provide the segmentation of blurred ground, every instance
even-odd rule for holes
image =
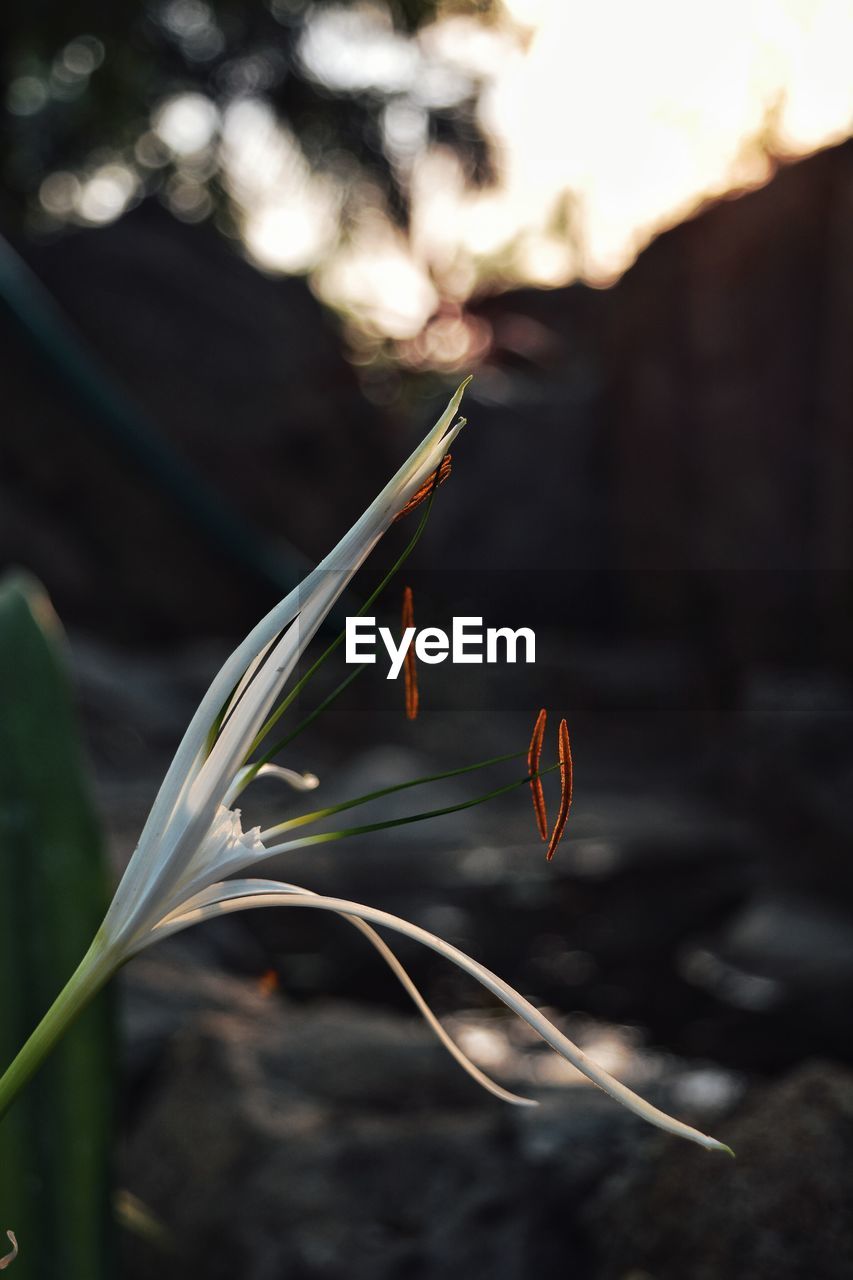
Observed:
[[[383,1277],[466,1275],[510,1280],[533,1273],[554,1278],[571,1273],[608,1280],[639,1276],[707,1280],[726,1275],[766,1280],[807,1274],[837,1280],[849,1274],[850,1117],[853,1106],[853,1073],[814,1061],[777,1083],[743,1088],[726,1072],[692,1069],[675,1058],[638,1062],[622,1072],[657,1102],[729,1137],[739,1153],[736,1164],[656,1134],[595,1090],[565,1079],[538,1086],[539,1110],[519,1111],[487,1099],[459,1074],[426,1031],[397,1014],[327,1001],[306,1010],[193,961],[191,952],[168,945],[127,972],[125,1002],[136,1097],[121,1164],[126,1185],[148,1210],[155,1240],[125,1239],[126,1275],[180,1276],[201,1256],[209,1276]],[[526,1085],[539,1054],[522,1041],[504,1059],[503,1070]]]
[[[563,1275],[567,1266],[602,1280],[631,1274],[771,1277],[802,1274],[791,1255],[807,1220],[816,1275],[841,1278],[852,1259],[842,1214],[849,1079],[841,1067],[801,1068],[816,1057],[848,1063],[853,951],[847,911],[826,892],[833,868],[828,835],[804,857],[798,840],[778,844],[764,789],[831,811],[828,782],[806,771],[815,743],[849,741],[849,719],[820,686],[759,684],[731,724],[734,747],[698,728],[683,663],[612,649],[605,655],[560,647],[560,664],[524,676],[533,703],[542,683],[583,690],[574,722],[577,799],[568,838],[550,867],[543,861],[525,788],[493,806],[274,861],[270,871],[313,889],[378,905],[421,923],[468,950],[549,1010],[593,1056],[656,1101],[734,1145],[739,1164],[688,1153],[638,1124],[512,1026],[473,985],[430,953],[400,947],[409,969],[465,1048],[501,1081],[542,1100],[541,1111],[521,1114],[479,1093],[423,1029],[393,979],[355,931],[308,913],[255,912],[196,929],[128,967],[124,989],[127,1077],[121,1181],[166,1230],[170,1246],[127,1238],[127,1275],[184,1274],[188,1259],[206,1257],[209,1274],[302,1277],[448,1275],[461,1263],[474,1276]],[[523,744],[530,725],[519,705],[487,714],[489,683],[465,678],[465,709],[449,710],[453,675],[435,667],[423,680],[424,713],[413,727],[403,720],[397,688],[376,679],[306,739],[290,762],[320,773],[319,804]],[[206,683],[215,654],[195,649],[174,660],[133,661],[77,642],[73,647],[117,869],[128,855],[192,699]],[[465,777],[380,807],[383,815],[454,802],[481,789]],[[264,821],[300,807],[260,783],[244,800],[246,821]],[[115,723],[142,724],[141,732],[115,735]],[[635,690],[634,708],[620,704],[627,683]],[[377,737],[363,749],[368,723]]]

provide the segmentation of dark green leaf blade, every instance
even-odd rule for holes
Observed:
[[[80,961],[103,916],[106,886],[101,836],[89,794],[64,658],[62,634],[44,590],[28,576],[19,573],[0,584],[0,1058],[6,1066]],[[108,1276],[109,1166],[114,1052],[109,1000],[102,995],[78,1022],[15,1103],[0,1128],[0,1230],[15,1229],[21,1250],[14,1269],[19,1280],[103,1280]]]

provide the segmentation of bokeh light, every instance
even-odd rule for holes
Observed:
[[[712,6],[653,0],[639,7],[620,0],[504,0],[489,20],[439,4],[436,19],[411,35],[394,27],[387,8],[376,3],[311,5],[280,2],[271,9],[281,28],[299,26],[293,56],[309,80],[345,102],[367,93],[377,104],[376,136],[365,145],[383,153],[407,206],[407,226],[397,225],[371,175],[370,158],[308,141],[312,128],[292,126],[274,104],[285,74],[281,52],[270,43],[222,60],[209,92],[180,88],[156,102],[129,151],[97,155],[73,173],[66,165],[40,182],[39,203],[49,222],[103,223],[120,216],[143,192],[155,190],[178,218],[196,223],[213,214],[223,194],[248,256],[265,271],[309,274],[317,294],[367,337],[409,344],[407,357],[448,367],[470,357],[479,340],[451,310],[483,285],[613,283],[655,234],[686,217],[706,200],[767,181],[780,158],[802,155],[847,136],[853,121],[853,86],[847,56],[853,44],[853,7],[845,0],[720,0]],[[82,34],[65,44],[47,68],[31,68],[10,82],[6,105],[18,117],[36,116],[52,104],[77,97],[107,56],[100,40]],[[200,0],[170,0],[157,11],[162,32],[192,63],[218,58],[224,39],[212,7]],[[471,161],[435,129],[442,112],[461,112],[489,142],[495,180],[472,181]]]

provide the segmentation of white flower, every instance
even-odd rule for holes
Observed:
[[[135,851],[115,895],[102,928],[105,948],[123,960],[146,945],[153,930],[171,911],[214,882],[268,856],[255,831],[242,833],[239,812],[228,808],[257,735],[310,641],[335,603],[398,513],[434,472],[465,422],[452,425],[466,384],[461,385],[437,424],[343,539],[312,573],[263,619],[223,665],[195,713],[162,784]],[[227,712],[211,748],[210,744],[223,706]]]
[[[194,715],[163,782],[135,850],[90,951],[0,1082],[0,1109],[2,1113],[79,1010],[123,962],[160,939],[213,916],[254,907],[281,906],[334,912],[352,922],[375,946],[400,979],[437,1035],[469,1074],[498,1096],[521,1105],[531,1105],[490,1080],[456,1047],[374,925],[396,931],[436,951],[480,982],[593,1082],[648,1122],[710,1148],[727,1150],[723,1144],[662,1113],[605,1072],[521,996],[488,969],[424,929],[382,911],[350,901],[317,895],[299,886],[267,880],[225,880],[275,854],[331,838],[328,834],[269,842],[299,820],[262,832],[256,827],[245,832],[234,801],[259,772],[274,776],[301,791],[317,786],[316,777],[268,764],[259,769],[247,763],[286,683],[327,614],[393,520],[435,472],[465,422],[454,421],[466,383],[461,384],[431,432],[337,546],[312,573],[256,626],[221,668]]]

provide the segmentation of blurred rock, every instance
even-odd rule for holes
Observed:
[[[745,679],[733,731],[732,756],[743,801],[765,824],[777,878],[791,892],[825,895],[836,906],[839,895],[849,901],[853,890],[853,868],[849,854],[853,828],[851,784],[853,777],[853,685],[848,675],[813,667],[758,667]]]
[[[123,1275],[130,1280],[157,1274],[164,1280],[200,1273],[214,1280],[238,1274],[246,1280],[345,1280],[399,1280],[414,1275],[430,1280],[463,1274],[476,1280],[519,1280],[533,1274],[552,1280],[586,1269],[592,1249],[575,1211],[603,1180],[654,1141],[654,1132],[593,1088],[540,1089],[541,1110],[519,1111],[488,1097],[461,1073],[420,1022],[340,1002],[303,1010],[251,985],[201,968],[168,945],[128,967],[125,980],[129,1056],[135,1067],[121,1184],[164,1229],[167,1247],[128,1236]],[[663,1080],[646,1082],[655,1100],[672,1103],[674,1083],[687,1077],[674,1063]]]
[[[805,1055],[834,1055],[849,1062],[853,1057],[853,1034],[847,1014],[853,995],[853,916],[843,900],[834,905],[807,897],[765,892],[735,911],[722,928],[706,936],[690,939],[681,946],[677,962],[679,973],[698,990],[713,996],[717,1011],[705,1020],[704,1035],[691,1046],[701,1053],[715,1039],[718,1059],[759,1070],[777,1070],[797,1062]]]
[[[585,1217],[598,1254],[595,1279],[704,1280],[847,1280],[853,1271],[853,1073],[838,1066],[816,1062],[803,1066],[773,1085],[754,1087],[720,1133],[738,1154],[735,1162],[671,1141],[653,1157],[641,1158],[607,1184]]]
[[[778,991],[777,998],[787,989],[815,991],[834,982],[853,986],[853,931],[849,912],[802,900],[765,898],[752,901],[734,916],[721,936],[717,950],[721,964],[731,971],[738,971],[764,979]],[[766,1007],[773,1003],[768,994],[767,1003],[744,1000],[744,1007]]]

